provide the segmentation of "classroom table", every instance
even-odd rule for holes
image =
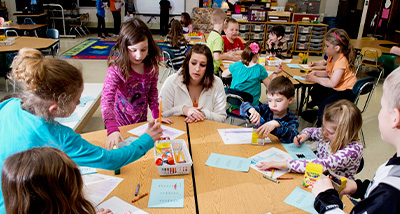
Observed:
[[[371,40],[355,39],[351,39],[350,42],[353,46],[355,49],[359,49],[360,50],[364,47],[369,47],[378,48],[385,54],[390,54],[390,49],[392,48],[381,46],[379,45],[381,44],[385,44],[398,45],[398,43],[393,42],[386,40]]]
[[[206,41],[204,33],[203,35],[202,33],[200,41],[199,39],[190,39],[189,41],[189,45],[193,46],[195,44],[200,43],[204,43],[205,45]],[[187,35],[189,34],[184,34],[184,35],[186,39],[191,38]]]
[[[135,196],[134,196],[137,184],[140,184],[140,194],[147,192],[150,194],[152,179],[185,179],[184,207],[175,209],[167,208],[148,208],[149,195],[132,204],[133,205],[149,213],[195,213],[196,211],[192,178],[192,174],[169,176],[159,176],[157,168],[155,164],[154,155],[154,150],[152,149],[147,152],[147,154],[138,160],[121,168],[121,174],[116,176],[125,179],[109,194],[105,200],[107,200],[114,196],[118,197],[126,202],[130,203]],[[92,143],[92,144],[104,147],[107,140],[107,131],[105,130],[104,130],[82,134],[82,137]],[[169,126],[186,132],[186,124],[183,117],[174,116],[169,118],[175,123]],[[129,134],[128,131],[143,124],[143,123],[136,124],[120,127],[121,134],[125,138],[133,135]],[[104,170],[98,169],[98,173],[114,176],[114,171]],[[188,137],[186,133],[176,139],[183,139],[188,143]]]
[[[275,136],[269,135],[272,142],[263,146],[259,146],[247,144],[233,145],[225,145],[222,140],[217,129],[236,128],[243,128],[240,127],[212,121],[207,120],[189,124],[189,130],[190,142],[192,149],[192,155],[198,205],[199,213],[305,213],[306,212],[283,202],[284,200],[296,187],[302,187],[303,174],[293,173],[283,175],[295,178],[292,180],[281,180],[280,184],[275,183],[264,178],[262,174],[250,168],[249,172],[241,172],[223,169],[207,166],[205,164],[211,153],[215,153],[240,157],[248,158],[272,147],[285,151],[279,140]],[[352,202],[346,197],[343,197],[343,201],[346,205],[344,211],[349,212],[353,206]]]
[[[15,24],[17,25],[4,26],[0,26],[0,30],[4,30],[4,32],[9,29],[17,30],[27,32],[34,32],[35,36],[38,37],[37,30],[39,30],[41,28],[47,28],[47,24]]]

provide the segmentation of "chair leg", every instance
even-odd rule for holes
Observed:
[[[361,139],[362,143],[364,148],[366,148],[366,145],[364,136],[362,128],[360,129]]]

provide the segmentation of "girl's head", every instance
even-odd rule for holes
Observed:
[[[332,154],[343,148],[348,144],[353,141],[359,140],[358,133],[361,128],[362,124],[362,116],[360,111],[357,106],[353,103],[347,100],[343,99],[335,102],[325,108],[323,118],[323,134],[325,140],[330,141],[331,152]]]
[[[6,159],[2,168],[1,180],[5,206],[7,213],[95,213],[95,209],[89,201],[84,198],[83,191],[83,181],[79,170],[76,164],[66,154],[55,148],[49,147],[39,147],[15,154]]]
[[[191,20],[190,16],[187,12],[183,12],[182,14],[181,12],[181,24],[186,27],[190,24],[191,24]]]
[[[119,36],[115,45],[112,49],[109,56],[108,61],[108,66],[116,65],[120,67],[125,78],[128,79],[130,75],[131,65],[143,63],[148,67],[153,67],[153,72],[156,71],[159,62],[158,59],[160,54],[160,50],[158,46],[154,41],[151,32],[147,26],[144,22],[137,18],[133,18],[126,21],[121,28]]]
[[[177,20],[173,20],[171,24],[171,28],[168,34],[168,35],[172,42],[172,46],[174,47],[178,47],[180,42],[180,41],[184,41],[186,45],[186,40],[183,34],[183,29],[179,21]]]
[[[47,58],[43,58],[41,52],[37,50],[29,48],[22,48],[12,63],[12,78],[23,84],[21,99],[23,100],[22,107],[26,110],[37,116],[42,117],[47,120],[51,120],[57,117],[66,117],[72,114],[78,104],[83,88],[83,80],[81,71],[72,65],[61,59]]]
[[[349,68],[354,71],[354,63],[355,59],[354,52],[355,54],[354,49],[350,42],[350,38],[346,32],[346,31],[342,29],[333,28],[324,36],[325,45],[324,49],[326,54],[329,56],[334,56],[342,53],[347,59],[349,63]]]
[[[255,42],[248,42],[246,46],[241,55],[241,60],[244,65],[248,66],[251,61],[253,61],[255,64],[257,61],[259,56],[259,52],[260,50],[259,45]]]
[[[213,83],[214,79],[213,66],[213,58],[210,49],[205,45],[197,44],[190,48],[190,49],[184,60],[182,67],[181,73],[180,73],[183,77],[183,83],[188,86],[190,82],[198,82],[202,83],[205,90],[212,88]]]

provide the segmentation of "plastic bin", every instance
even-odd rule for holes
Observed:
[[[308,42],[309,40],[310,35],[308,34],[299,34],[297,40],[298,41],[304,42]]]
[[[320,31],[314,30],[312,32],[313,35],[323,35],[324,33],[324,31]]]
[[[309,50],[312,51],[321,51],[322,49],[322,47],[310,47]]]
[[[308,44],[310,43],[304,42],[297,42],[297,44],[296,49],[301,50],[306,50],[308,48]]]
[[[294,32],[295,28],[295,25],[286,25],[284,26],[285,30],[285,33],[290,33]]]
[[[310,43],[310,47],[314,47],[314,48],[318,47],[322,47],[322,43]]]
[[[251,27],[251,31],[255,32],[255,31],[259,32],[264,31],[264,26],[266,25],[262,24],[252,24]]]
[[[324,31],[325,29],[325,27],[323,26],[313,26],[313,30],[318,31]]]
[[[312,28],[312,26],[299,26],[299,33],[310,33]]]
[[[239,24],[239,30],[242,31],[248,31],[250,26],[250,24]]]
[[[315,43],[322,43],[323,41],[323,39],[311,39],[310,42]]]
[[[324,36],[322,35],[314,35],[314,33],[311,37],[311,39],[323,39]]]
[[[191,167],[193,163],[185,141],[186,140],[180,139],[174,139],[176,140],[171,140],[171,149],[174,160],[175,160],[175,152],[180,151],[182,151],[182,153],[186,162],[187,163],[177,163],[174,165],[169,165],[164,163],[163,165],[159,166],[157,166],[158,171],[160,176],[173,175],[189,174],[191,170]],[[154,148],[155,162],[157,159],[156,148],[155,150]]]
[[[284,35],[284,39],[288,41],[292,41],[294,36],[294,34],[292,33],[290,34],[286,34]]]
[[[247,40],[249,39],[249,32],[240,32],[238,35],[244,39]]]
[[[264,37],[264,33],[252,33],[250,37],[250,39],[258,40],[262,40]]]

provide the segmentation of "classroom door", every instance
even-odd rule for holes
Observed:
[[[364,2],[364,0],[340,0],[339,2],[337,15],[338,23],[338,28],[341,28],[345,30],[348,34],[351,39],[356,39],[358,35],[359,26],[360,26],[362,12],[362,8],[360,9],[356,6],[360,3],[358,2],[360,1]]]

